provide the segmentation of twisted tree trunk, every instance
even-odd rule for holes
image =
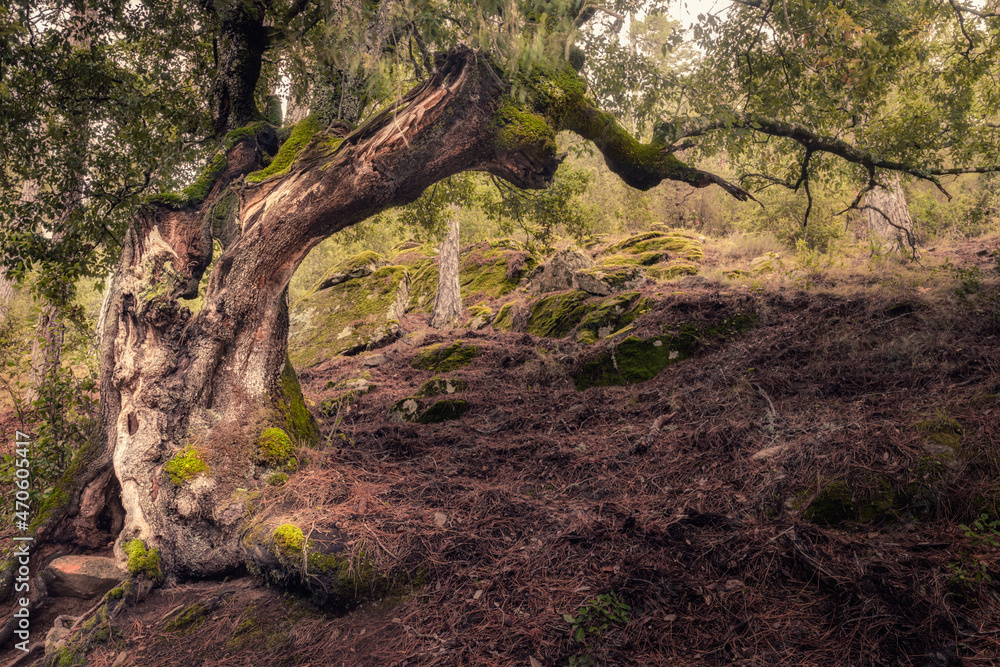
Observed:
[[[557,84],[539,85],[532,107],[514,106],[495,70],[477,53],[460,47],[441,59],[429,79],[342,140],[331,132],[315,132],[310,140],[285,143],[303,146],[295,155],[278,155],[267,170],[259,171],[275,145],[275,130],[260,121],[228,133],[224,146],[197,182],[182,194],[157,196],[138,212],[126,236],[122,258],[108,293],[100,340],[102,440],[83,449],[37,524],[37,533],[86,535],[96,528],[100,501],[118,483],[126,516],[114,552],[124,561],[141,547],[158,550],[165,576],[215,576],[243,566],[329,592],[343,589],[344,563],[330,560],[346,543],[328,526],[327,553],[309,554],[314,548],[292,517],[255,516],[240,490],[257,488],[276,472],[295,468],[296,444],[313,441],[318,434],[287,358],[288,311],[286,297],[289,280],[309,250],[333,233],[388,208],[414,201],[429,185],[461,171],[484,170],[526,189],[548,186],[559,163],[555,132],[568,128],[595,140],[610,166],[628,182],[648,189],[667,177],[700,186],[719,182],[739,196],[750,196],[710,174],[686,167],[660,145],[641,145],[610,117],[597,111],[584,95],[584,84],[571,69],[554,73]],[[181,301],[196,296],[213,252],[213,237],[224,248],[207,277],[202,309],[195,315]],[[328,567],[311,567],[314,554]],[[295,132],[316,126],[307,119]]]
[[[302,443],[316,437],[287,357],[287,283],[307,252],[328,235],[388,207],[414,200],[429,184],[463,170],[484,169],[525,183],[542,184],[550,178],[557,163],[552,146],[527,143],[501,147],[493,121],[501,92],[469,51],[455,52],[429,81],[408,94],[394,114],[376,119],[342,141],[319,133],[295,159],[288,174],[267,178],[258,185],[233,189],[234,180],[262,166],[264,127],[235,141],[226,153],[226,165],[201,203],[179,207],[159,205],[146,208],[129,230],[101,338],[103,419],[127,518],[115,550],[124,560],[124,545],[135,539],[162,550],[164,566],[171,574],[214,575],[239,567],[247,558],[267,560],[274,549],[258,549],[241,539],[251,526],[244,502],[234,498],[234,490],[264,483],[265,477],[291,464],[294,452],[273,441],[276,427]],[[233,215],[236,237],[228,238],[207,283],[202,311],[193,316],[178,299],[195,294],[212,252],[211,222]],[[259,542],[271,540],[270,530],[258,530]]]

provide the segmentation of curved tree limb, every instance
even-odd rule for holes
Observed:
[[[703,117],[675,127],[666,122],[659,126],[659,131],[668,136],[671,142],[706,135],[713,131],[730,129],[734,127],[744,127],[771,136],[787,138],[801,145],[810,153],[822,152],[837,156],[848,162],[862,166],[869,170],[884,169],[906,173],[932,183],[950,200],[951,196],[939,180],[938,176],[972,173],[990,173],[1000,171],[1000,164],[965,168],[928,169],[904,162],[882,158],[875,153],[838,138],[822,135],[799,123],[767,117],[752,113],[732,112],[729,118]]]
[[[716,183],[739,201],[756,200],[750,193],[714,174],[690,167],[674,156],[658,134],[651,143],[642,143],[620,124],[612,114],[601,111],[586,95],[586,82],[567,63],[560,68],[543,69],[534,74],[527,84],[534,94],[534,108],[555,131],[567,130],[593,142],[603,155],[607,166],[630,186],[642,190],[647,190],[666,180],[681,181],[699,189]]]

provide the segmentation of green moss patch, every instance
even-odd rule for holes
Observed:
[[[840,481],[835,481],[830,483],[819,492],[809,505],[803,514],[803,519],[808,522],[820,525],[835,526],[854,518],[856,514],[852,490],[847,483]]]
[[[594,309],[593,305],[586,303],[590,296],[587,292],[576,290],[572,291],[554,293],[537,300],[532,304],[528,318],[527,331],[533,335],[543,337],[560,338],[565,336],[577,326],[585,316]]]
[[[290,359],[296,367],[303,367],[317,363],[336,354],[356,354],[367,349],[373,349],[392,341],[398,334],[400,318],[404,309],[410,285],[410,275],[406,267],[389,265],[380,268],[367,277],[353,278],[315,293],[301,300],[291,314],[297,325],[289,343]]]
[[[425,424],[437,423],[459,419],[471,408],[467,401],[454,399],[441,399],[429,405],[419,397],[414,396],[402,399],[394,404],[390,409],[391,416],[399,420],[412,423]]]
[[[592,386],[603,386],[632,384],[652,379],[668,366],[691,357],[699,348],[708,344],[713,339],[738,333],[756,325],[757,319],[755,315],[740,314],[710,326],[681,325],[667,335],[646,339],[629,336],[592,360],[585,363],[575,378],[577,389],[582,390]]]
[[[675,260],[667,263],[652,266],[647,269],[647,275],[656,280],[670,280],[678,277],[696,275],[700,272],[699,264],[682,260]]]
[[[289,137],[281,146],[270,164],[264,169],[248,174],[245,179],[248,183],[254,183],[262,181],[271,176],[287,174],[295,158],[321,128],[317,117],[311,115],[296,124]]]
[[[941,413],[929,419],[923,420],[914,424],[914,428],[923,434],[925,439],[922,445],[927,452],[946,460],[956,459],[961,452],[964,430],[960,423],[949,417],[945,413]]]
[[[436,261],[430,259],[421,261],[408,267],[412,275],[407,306],[408,311],[413,310],[420,312],[431,312],[437,288],[439,268]]]
[[[467,412],[470,406],[467,401],[452,399],[443,399],[435,402],[425,411],[421,414],[417,420],[418,423],[426,424],[435,423],[459,419]]]
[[[555,133],[546,120],[540,115],[531,112],[509,99],[496,113],[495,122],[496,131],[494,135],[497,147],[500,151],[516,151],[531,147],[552,152],[556,151],[556,142]]]
[[[581,320],[577,334],[577,340],[581,342],[590,343],[610,335],[629,325],[641,314],[647,311],[652,305],[648,299],[639,299],[639,293],[632,291],[609,297],[602,301]]]
[[[184,634],[194,629],[206,619],[210,611],[208,607],[201,603],[196,603],[188,607],[179,611],[168,620],[164,627],[167,632],[178,632]]]
[[[864,524],[876,524],[897,519],[911,504],[911,496],[888,476],[872,474],[868,477],[851,483],[841,480],[831,481],[812,499],[802,516],[803,520],[818,525],[837,527],[849,522]]]
[[[639,257],[632,255],[618,254],[603,258],[599,263],[599,266],[604,267],[635,266],[639,266],[640,262]]]
[[[462,367],[469,364],[478,352],[478,347],[459,340],[450,345],[438,344],[429,346],[417,352],[410,361],[410,365],[417,369],[446,373]]]
[[[191,444],[183,448],[169,461],[164,466],[164,470],[168,475],[172,484],[178,487],[200,474],[209,472],[209,467]]]
[[[697,237],[683,230],[671,230],[669,231],[653,231],[634,235],[619,242],[606,249],[604,253],[626,253],[642,257],[646,253],[654,252],[659,253],[667,253],[680,256],[690,261],[698,261],[704,258],[703,244]]]
[[[127,568],[130,575],[137,576],[142,576],[155,581],[161,581],[163,577],[161,566],[160,554],[158,549],[147,549],[142,540],[134,539],[124,545],[124,550],[128,557]]]
[[[277,409],[286,432],[299,441],[310,445],[314,445],[319,442],[320,435],[318,425],[306,405],[299,381],[290,361],[287,358],[280,380],[281,393],[277,403]]]
[[[282,428],[265,428],[256,441],[254,459],[256,463],[283,471],[290,472],[295,470],[299,464],[295,454],[295,448],[289,436]]]
[[[459,281],[461,286],[463,299],[488,298],[498,298],[507,294],[517,288],[524,276],[538,265],[537,258],[525,251],[515,242],[509,239],[501,239],[478,244],[466,251],[461,261]]]
[[[301,554],[305,541],[305,536],[300,528],[292,524],[284,524],[275,529],[272,535],[272,541],[276,555],[280,557],[296,556]]]
[[[288,481],[289,477],[287,473],[283,473],[279,472],[271,475],[267,478],[267,483],[269,486],[280,487],[284,485]]]

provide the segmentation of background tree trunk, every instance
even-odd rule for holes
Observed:
[[[907,257],[915,259],[919,257],[913,225],[898,173],[894,172],[885,177],[888,187],[877,186],[866,195],[861,207],[864,213],[866,235],[871,242],[889,246]]]
[[[449,206],[448,231],[446,238],[441,247],[438,259],[439,267],[438,284],[430,324],[433,328],[441,329],[453,324],[461,317],[463,308],[459,278],[459,223],[458,206],[453,204]]]

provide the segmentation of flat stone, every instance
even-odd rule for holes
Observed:
[[[384,354],[374,354],[362,360],[362,367],[376,367],[385,363],[387,359]]]
[[[373,384],[368,379],[363,378],[346,381],[343,387],[345,391],[355,391],[361,393],[367,393],[373,388]],[[383,355],[375,355],[380,357]]]
[[[126,572],[119,568],[114,558],[91,556],[65,556],[53,560],[45,570],[44,579],[51,596],[90,598],[102,595],[117,585],[126,578]]]

